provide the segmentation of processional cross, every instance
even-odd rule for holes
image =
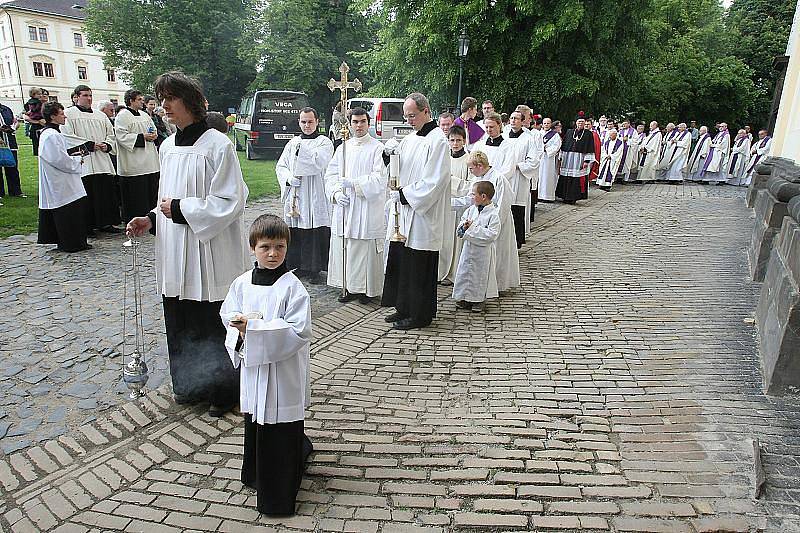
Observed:
[[[348,73],[350,69],[346,62],[343,61],[339,68],[341,76],[340,81],[331,78],[327,84],[328,88],[333,92],[340,89],[341,112],[347,117],[347,94],[349,88],[358,93],[362,88],[362,84],[357,78],[350,82],[348,80]],[[342,208],[342,230],[343,234],[342,239],[342,296],[347,298],[346,269],[346,211]],[[342,138],[342,159],[340,169],[340,177],[346,177],[346,142],[349,136],[349,129],[348,120],[345,120],[340,131]]]

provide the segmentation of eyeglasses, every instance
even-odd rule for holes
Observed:
[[[410,113],[412,114],[404,114],[403,117],[406,120],[413,120],[419,115],[415,113]]]

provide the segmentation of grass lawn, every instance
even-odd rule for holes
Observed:
[[[29,198],[14,198],[7,196],[3,198],[0,208],[0,238],[19,234],[26,235],[37,231],[38,221],[38,161],[32,154],[31,140],[24,135],[23,127],[17,133],[17,138],[19,145],[19,168],[23,193]],[[245,157],[244,152],[238,152],[240,162],[244,178],[250,191],[250,200],[264,196],[277,196],[279,192],[275,171],[276,160],[260,160],[248,161]]]

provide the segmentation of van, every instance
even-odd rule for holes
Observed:
[[[412,127],[405,122],[403,115],[403,108],[404,98],[368,98],[356,97],[348,100],[348,109],[359,107],[364,108],[370,116],[370,134],[377,139],[384,142],[394,137],[400,138],[413,131]]]
[[[237,120],[233,130],[235,147],[239,151],[244,150],[249,160],[267,156],[275,158],[279,157],[283,149],[290,139],[302,133],[298,122],[300,110],[310,105],[306,93],[280,90],[259,90],[243,98],[237,116]]]

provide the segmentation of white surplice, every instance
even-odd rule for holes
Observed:
[[[640,168],[638,176],[638,181],[651,181],[655,180],[656,168],[658,164],[660,155],[662,135],[660,131],[657,129],[648,134],[646,138],[639,148],[640,151],[644,150],[647,154],[643,154],[644,163],[640,154]]]
[[[498,208],[493,204],[489,204],[479,211],[477,206],[472,205],[464,212],[459,223],[461,227],[467,219],[472,221],[469,227],[465,230],[462,238],[463,248],[459,261],[453,291],[453,298],[457,300],[478,303],[498,296],[498,288],[496,276],[496,251],[495,242],[501,233],[501,226]]]
[[[670,156],[672,144],[672,140],[676,137],[678,130],[673,128],[671,131],[665,132],[662,138],[658,164],[657,165],[657,174],[660,179],[664,178],[670,162]]]
[[[749,137],[745,136],[735,141],[732,146],[729,159],[727,163],[728,184],[737,186],[744,185],[749,185],[749,181],[747,175],[747,170],[751,145]]]
[[[500,137],[496,139],[500,140],[500,144],[496,146],[487,144],[488,136],[484,136],[481,140],[474,144],[469,150],[470,153],[480,151],[487,155],[489,161],[489,165],[493,167],[498,171],[504,167],[505,152],[503,146],[506,141],[505,137]]]
[[[705,162],[703,179],[712,182],[722,182],[727,181],[727,172],[726,165],[730,148],[730,135],[727,129],[717,133],[711,143],[709,153]]]
[[[76,105],[63,110],[66,117],[66,123],[61,127],[61,131],[66,134],[70,134],[97,143],[106,143],[111,147],[112,151],[116,150],[115,144],[114,128],[107,115],[98,110],[87,112],[81,111]],[[85,156],[81,171],[82,176],[101,174],[116,174],[110,154],[96,149]]]
[[[240,411],[251,415],[253,421],[259,424],[275,424],[303,420],[306,407],[310,406],[310,343],[312,336],[311,308],[309,295],[297,277],[291,272],[286,272],[272,285],[253,285],[251,271],[247,271],[234,280],[221,307],[220,315],[227,330],[225,345],[234,367],[240,367]],[[235,350],[240,336],[238,330],[229,324],[235,314],[261,313],[262,318],[248,320],[244,340],[240,349]]]
[[[464,208],[454,208],[446,212],[443,227],[444,231],[442,245],[439,255],[438,272],[438,281],[448,279],[454,282],[463,241],[456,236],[456,229]],[[451,198],[457,198],[469,195],[471,188],[472,178],[467,165],[469,156],[465,153],[457,158],[451,156]]]
[[[444,134],[432,121],[419,131],[405,136],[398,147],[399,157],[399,184],[407,204],[398,203],[400,233],[406,236],[405,246],[415,250],[440,252],[442,244],[446,214],[450,209],[450,186],[451,182],[450,161],[450,149]],[[394,231],[394,223],[387,225],[386,241],[389,241]]]
[[[666,170],[665,179],[672,181],[683,181],[686,175],[686,171],[691,143],[691,135],[688,130],[684,130],[673,137],[667,145],[665,159],[668,159]]]
[[[543,151],[539,169],[538,198],[542,200],[555,201],[555,192],[558,180],[557,159],[561,148],[562,140],[560,135],[553,130],[549,130],[542,135]]]
[[[81,177],[81,169],[80,156],[71,156],[66,153],[69,148],[82,144],[81,140],[63,135],[55,128],[48,127],[41,130],[39,142],[39,156],[38,175],[39,201],[38,205],[40,209],[55,209],[66,205],[87,195]]]
[[[632,165],[635,158],[635,153],[632,149],[631,141],[633,138],[638,136],[634,127],[630,127],[618,130],[618,138],[623,141],[623,159],[620,172],[621,171],[624,181],[629,181],[629,177]]]
[[[631,175],[638,177],[639,169],[639,164],[641,157],[639,151],[647,137],[645,132],[636,132],[628,139],[628,149],[629,153],[628,162],[628,167],[624,172],[626,182],[632,181]]]
[[[309,139],[297,135],[287,143],[276,165],[276,173],[281,192],[281,199],[284,207],[283,218],[290,228],[311,229],[331,225],[331,208],[329,199],[326,197],[324,176],[333,154],[333,145],[328,137],[318,134]],[[290,184],[295,177],[300,178],[300,183],[297,187]],[[300,214],[296,217],[291,216],[293,205]]]
[[[501,231],[496,243],[497,262],[496,267],[496,278],[499,291],[505,291],[521,285],[519,258],[511,209],[511,188],[506,177],[492,167],[481,177],[474,177],[473,183],[480,181],[488,181],[492,183],[495,189],[495,193],[492,199],[493,204],[497,206],[501,225]],[[468,196],[460,198],[453,198],[452,203],[453,207],[464,207],[472,205],[472,199]]]
[[[538,190],[539,168],[543,152],[542,133],[538,130],[526,130],[522,129],[515,138],[513,130],[508,132],[507,136],[501,146],[504,153],[501,171],[509,182],[511,189],[511,205],[525,206],[524,229],[527,234],[530,229],[531,190]]]
[[[383,144],[367,134],[360,138],[354,136],[338,147],[326,170],[325,179],[325,192],[333,210],[327,285],[342,288],[343,237],[345,241],[347,262],[347,291],[352,294],[365,294],[370,297],[382,294],[384,275],[384,262],[383,257],[386,223],[383,212],[388,189],[388,177],[383,160]],[[345,152],[346,169],[344,176],[354,182],[355,188],[342,189],[342,156]],[[349,197],[350,202],[344,209],[334,200],[340,193]]]
[[[137,116],[127,108],[120,111],[115,119],[114,130],[117,152],[117,173],[121,176],[139,176],[159,172],[160,168],[159,159],[159,153],[154,142],[144,141],[144,147],[136,147],[137,142],[143,134],[156,131],[152,118],[145,111],[139,111]]]
[[[611,187],[617,174],[621,172],[622,166],[624,163],[623,155],[624,149],[624,142],[619,138],[611,140],[609,136],[601,145],[601,150],[600,165],[596,185],[603,187]]]
[[[232,281],[249,267],[249,257],[243,216],[248,192],[233,145],[225,134],[210,128],[191,146],[176,146],[174,134],[161,144],[160,155],[162,173],[158,192],[159,198],[179,199],[181,212],[188,224],[176,223],[165,217],[157,207],[152,211],[156,216],[155,258],[158,289],[164,296],[197,301],[220,301],[224,299]]]
[[[748,184],[749,184],[756,167],[758,163],[759,163],[770,154],[772,143],[772,139],[769,135],[764,138],[755,142],[751,149],[751,157],[748,163],[747,174]]]
[[[688,179],[694,181],[701,181],[704,171],[704,165],[710,149],[711,141],[710,134],[706,133],[699,137],[688,163],[687,167]]]

